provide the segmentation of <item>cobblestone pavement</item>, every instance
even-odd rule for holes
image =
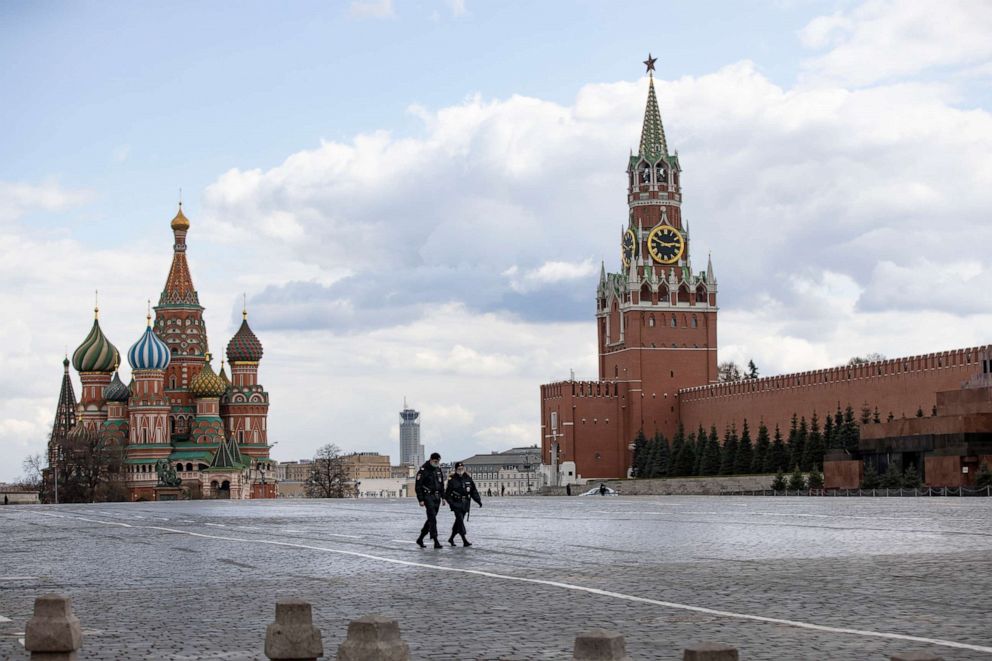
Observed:
[[[949,659],[991,658],[989,651],[949,646],[948,642],[992,650],[992,499],[880,499],[671,497],[613,498],[489,498],[468,522],[473,548],[420,549],[412,543],[421,523],[421,510],[413,500],[198,502],[0,507],[0,658],[28,658],[18,640],[37,595],[54,590],[70,595],[84,629],[83,659],[261,659],[265,626],[273,620],[275,600],[288,596],[310,600],[330,658],[344,637],[348,621],[370,611],[396,617],[416,659],[569,659],[575,633],[594,626],[623,631],[633,659],[678,659],[683,645],[703,639],[738,645],[743,659],[885,659],[896,651],[927,648]],[[890,634],[945,641],[940,644],[871,635]],[[451,515],[443,508],[439,519],[450,526]]]

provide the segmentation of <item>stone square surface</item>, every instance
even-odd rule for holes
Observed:
[[[467,521],[472,548],[419,549],[413,542],[421,525],[421,511],[414,500],[329,500],[213,501],[6,507],[0,515],[0,658],[27,658],[20,641],[38,595],[54,592],[69,596],[84,631],[80,659],[263,659],[264,638],[278,599],[308,600],[329,655],[345,639],[349,621],[372,612],[396,619],[414,659],[571,659],[575,635],[598,627],[623,633],[630,659],[681,659],[683,647],[703,640],[734,645],[743,659],[886,659],[900,651],[921,650],[949,659],[992,658],[992,500],[981,498],[875,498],[615,497],[531,498],[489,498]],[[438,526],[450,530],[451,514],[442,507]]]

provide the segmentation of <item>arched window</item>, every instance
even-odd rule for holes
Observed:
[[[707,303],[708,300],[707,295],[707,291],[704,285],[698,285],[696,292],[696,303]]]
[[[655,318],[653,314],[651,314],[648,319],[648,326],[650,327],[654,327],[655,325]]]
[[[641,303],[653,303],[651,288],[646,282],[641,289],[640,295]]]
[[[186,464],[186,469],[187,471],[191,471],[193,470],[193,466],[191,462],[190,462]]]
[[[676,315],[673,314],[671,317],[671,326],[672,328],[676,328],[678,324],[677,325],[677,320]]]
[[[691,316],[691,327],[696,329],[698,325],[698,321],[696,315]]]
[[[688,287],[684,283],[679,287],[678,294],[678,301],[684,303],[690,303],[690,292]]]
[[[659,164],[656,171],[657,177],[657,183],[662,184],[667,184],[667,172],[663,164]]]
[[[180,472],[183,470],[183,466],[181,463],[177,463],[176,468],[176,470]]]

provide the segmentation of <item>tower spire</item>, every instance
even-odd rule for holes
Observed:
[[[642,130],[639,152],[640,156],[651,163],[655,163],[663,157],[668,157],[667,145],[654,85],[653,74],[656,59],[649,55],[645,63],[649,77],[649,89]]]
[[[54,466],[57,459],[58,449],[65,441],[66,436],[76,426],[76,413],[77,401],[75,397],[73,385],[70,377],[69,368],[70,363],[67,356],[63,361],[64,372],[59,397],[48,448],[49,456],[49,466]]]
[[[172,220],[170,225],[175,237],[173,260],[165,286],[160,297],[159,305],[199,306],[198,295],[194,287],[186,258],[186,237],[190,224],[182,209],[182,203],[180,200],[178,212]]]

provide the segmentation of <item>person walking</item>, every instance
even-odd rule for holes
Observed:
[[[421,548],[425,548],[424,538],[429,534],[434,543],[434,548],[443,548],[438,540],[436,516],[444,497],[444,480],[440,465],[441,455],[436,452],[430,455],[430,459],[422,465],[416,476],[415,489],[420,506],[425,508],[427,518],[416,541]]]
[[[469,514],[472,499],[481,507],[482,505],[481,497],[472,478],[467,472],[463,463],[458,461],[455,466],[455,471],[448,479],[445,494],[445,498],[455,518],[451,534],[448,541],[451,546],[455,546],[454,537],[460,534],[464,547],[473,546],[466,538],[467,530],[463,519]]]

